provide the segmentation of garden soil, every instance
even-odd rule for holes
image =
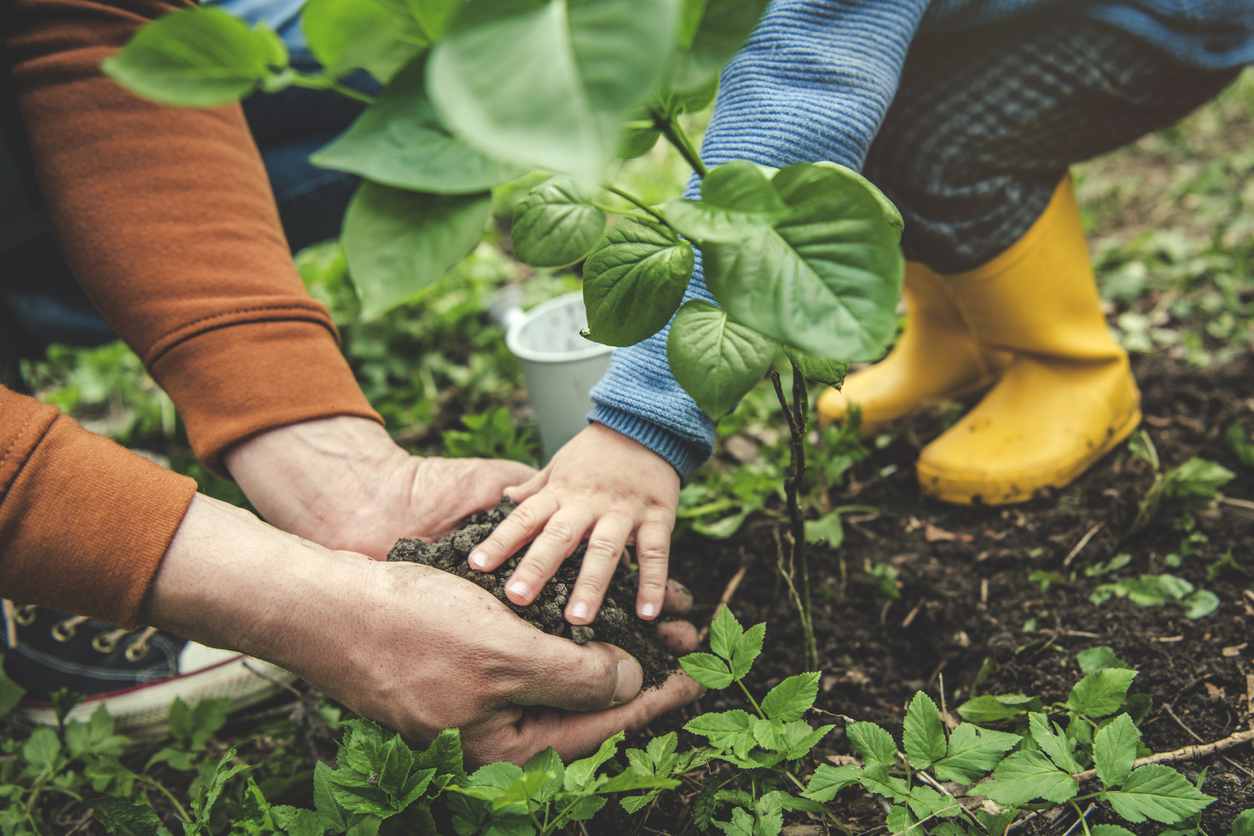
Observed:
[[[1074,659],[1078,652],[1103,644],[1140,671],[1131,690],[1151,695],[1152,707],[1142,726],[1144,743],[1156,753],[1217,741],[1250,727],[1254,682],[1254,594],[1246,593],[1254,577],[1230,568],[1209,580],[1206,569],[1228,551],[1243,569],[1254,574],[1254,503],[1254,471],[1238,463],[1223,434],[1235,422],[1254,429],[1254,363],[1248,357],[1221,369],[1202,371],[1165,358],[1144,359],[1134,366],[1143,391],[1144,426],[1157,448],[1165,470],[1196,456],[1220,462],[1238,475],[1221,490],[1238,504],[1221,503],[1194,516],[1196,529],[1209,539],[1201,555],[1185,556],[1179,568],[1165,568],[1168,555],[1181,553],[1180,509],[1164,505],[1149,526],[1133,537],[1123,537],[1154,477],[1150,467],[1120,445],[1073,486],[1013,507],[958,507],[925,498],[917,490],[913,465],[919,449],[944,429],[945,415],[919,416],[854,469],[853,478],[830,494],[830,505],[874,505],[878,513],[848,516],[841,548],[816,547],[811,552],[816,628],[823,675],[812,723],[837,722],[838,727],[815,751],[816,763],[853,754],[834,715],[881,723],[899,739],[905,706],[917,690],[944,697],[949,715],[969,694],[982,668],[981,694],[1024,693],[1062,702],[1082,675]],[[743,565],[747,573],[731,598],[731,607],[743,624],[767,623],[766,645],[746,684],[758,697],[786,677],[804,670],[801,632],[777,569],[776,529],[783,530],[782,507],[777,517],[753,519],[729,540],[717,542],[689,535],[674,544],[671,575],[694,590],[694,623],[707,624],[728,583]],[[1254,805],[1254,753],[1246,743],[1216,757],[1174,765],[1192,780],[1207,767],[1204,790],[1217,799],[1202,816],[1202,829],[1213,836],[1229,832],[1233,817]],[[1168,571],[1218,595],[1221,607],[1209,616],[1189,621],[1180,606],[1140,607],[1116,597],[1096,607],[1088,598],[1100,582]],[[638,832],[639,820],[607,822],[596,832],[693,833],[689,803],[710,776],[699,771],[687,777],[679,794],[665,794]],[[853,787],[840,793],[834,808],[856,834],[882,826],[885,813],[868,795]],[[699,702],[654,722],[647,735],[676,730],[698,712],[745,708],[743,697],[731,690],[707,693]],[[899,572],[896,599],[877,591],[863,568],[866,563],[887,563]],[[1061,835],[1076,822],[1072,814],[1027,822],[1015,833]],[[1088,579],[1084,569],[1125,552],[1133,559],[1120,573]],[[1064,577],[1044,590],[1028,577],[1037,570]],[[1163,825],[1119,822],[1140,834],[1160,833]],[[1099,808],[1089,816],[1090,824],[1118,821]],[[702,741],[681,731],[694,746]],[[628,743],[643,746],[643,734]]]

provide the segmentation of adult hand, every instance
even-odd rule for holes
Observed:
[[[588,540],[587,552],[564,613],[573,624],[589,624],[594,618],[625,546],[634,542],[640,572],[636,611],[641,618],[650,619],[661,614],[667,579],[670,539],[674,525],[680,487],[679,475],[669,463],[637,442],[595,422],[560,449],[548,466],[528,481],[506,493],[520,505],[469,557],[471,565],[484,571],[494,569],[531,540],[531,546],[506,586],[506,595],[516,604],[527,604],[586,536]]]
[[[330,548],[350,550],[382,560],[400,537],[435,540],[471,512],[495,505],[506,487],[527,481],[536,471],[520,463],[503,460],[425,458],[408,455],[375,421],[353,416],[340,416],[304,422],[268,431],[232,447],[223,457],[228,470],[263,517],[275,526]]]
[[[474,764],[502,760],[520,763],[550,745],[565,759],[585,755],[618,730],[638,728],[656,716],[696,698],[700,687],[678,672],[661,687],[640,693],[641,673],[638,663],[618,647],[592,642],[582,646],[543,633],[526,624],[479,586],[417,563],[377,563],[357,554],[330,551],[273,529],[246,512],[197,495],[163,561],[146,603],[145,622],[203,643],[242,651],[286,668],[356,711],[403,733],[410,741],[426,745],[444,728],[459,727],[467,760]],[[695,646],[695,633],[688,631],[686,651]],[[685,604],[676,588],[671,604]]]

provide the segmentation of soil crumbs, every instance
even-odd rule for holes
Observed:
[[[1072,486],[1018,506],[956,507],[920,496],[913,469],[919,450],[956,418],[939,414],[916,418],[854,468],[854,478],[830,493],[830,505],[875,505],[879,513],[845,517],[845,539],[840,549],[811,549],[815,620],[824,675],[812,723],[831,722],[831,713],[881,723],[900,740],[905,705],[918,689],[943,698],[950,715],[968,697],[982,669],[979,694],[1037,694],[1047,703],[1064,700],[1082,676],[1075,654],[1104,644],[1140,672],[1130,692],[1150,694],[1153,706],[1142,727],[1143,743],[1156,753],[1217,741],[1250,727],[1254,682],[1254,592],[1254,504],[1254,470],[1239,463],[1223,435],[1232,424],[1254,429],[1254,364],[1247,358],[1208,372],[1163,358],[1143,358],[1134,365],[1143,393],[1144,424],[1167,470],[1197,456],[1218,462],[1237,474],[1221,491],[1236,500],[1187,517],[1164,504],[1149,526],[1131,538],[1124,536],[1155,474],[1122,444]],[[776,568],[775,528],[787,526],[781,515],[751,521],[722,543],[688,535],[673,545],[671,575],[695,592],[694,624],[707,624],[728,580],[747,562],[749,572],[730,602],[742,625],[767,622],[766,646],[746,684],[758,698],[784,678],[803,671],[801,632]],[[1172,764],[1192,781],[1207,767],[1204,791],[1217,799],[1202,814],[1202,830],[1213,836],[1230,832],[1232,818],[1254,805],[1254,755],[1247,744],[1202,761]],[[1101,583],[1168,571],[1218,595],[1222,605],[1213,614],[1191,621],[1180,606],[1141,607],[1118,597],[1096,606],[1088,598]],[[695,833],[687,803],[710,776],[694,772],[677,794],[664,794],[647,822],[650,833]],[[884,813],[866,793],[854,787],[840,793],[832,808],[857,834],[883,826]],[[648,735],[678,729],[696,713],[748,707],[732,689],[707,694],[695,704],[652,723]],[[1076,822],[1070,812],[1051,820],[1040,817],[1016,827],[1015,834],[1060,836]],[[898,598],[879,592],[864,568],[885,563],[898,571]],[[815,763],[853,754],[839,727],[815,749]],[[1161,833],[1163,824],[1127,824],[1098,804],[1088,824],[1118,823],[1143,836]],[[1124,553],[1132,557],[1124,568],[1089,578],[1086,572]],[[704,741],[681,731],[681,749]],[[1190,555],[1181,543],[1191,535],[1200,546]]]
[[[583,644],[595,640],[618,646],[636,658],[643,670],[643,688],[657,687],[678,667],[677,660],[658,643],[655,636],[656,622],[643,621],[635,615],[637,576],[635,572],[616,571],[596,618],[587,626],[572,625],[565,620],[564,609],[581,567],[587,545],[582,543],[545,586],[532,604],[520,607],[507,599],[503,588],[528,549],[522,549],[490,573],[470,568],[466,557],[518,506],[507,498],[494,508],[477,512],[465,518],[457,528],[432,544],[414,539],[400,539],[388,554],[388,560],[414,562],[440,569],[476,584],[491,594],[524,620],[546,633]],[[629,602],[625,608],[619,601]]]

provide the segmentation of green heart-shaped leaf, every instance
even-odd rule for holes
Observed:
[[[880,204],[861,182],[838,169],[802,163],[779,170],[771,182],[792,214],[770,226],[760,225],[744,229],[739,240],[708,240],[701,244],[707,285],[732,318],[764,334],[817,357],[857,361],[877,358],[896,328],[896,304],[900,290],[904,263],[897,242],[897,231],[887,224]],[[756,198],[738,205],[757,206]]]
[[[407,191],[367,182],[358,189],[347,211],[344,224],[344,243],[349,270],[362,304],[362,319],[369,320],[412,298],[465,256],[479,241],[491,214],[491,198],[489,193],[449,196]]]
[[[604,235],[584,264],[584,300],[587,307],[590,338],[607,345],[630,346],[642,341],[661,330],[679,307],[694,267],[693,247],[664,225],[640,218],[625,217]]]
[[[571,264],[586,256],[605,231],[606,215],[602,210],[581,195],[571,177],[555,177],[537,185],[515,206],[511,236],[515,257],[532,267],[559,267]]]
[[[423,60],[416,60],[399,72],[364,113],[335,141],[309,158],[315,165],[354,173],[376,182],[400,188],[446,194],[479,193],[523,174],[522,167],[493,160],[447,130],[441,123],[426,94]]]
[[[685,303],[676,315],[668,336],[667,349],[669,364],[676,379],[685,390],[712,419],[717,420],[730,411],[769,369],[777,347],[776,343],[753,329],[730,319],[726,311],[708,302],[693,299]]]
[[[586,187],[596,185],[617,149],[625,120],[658,85],[672,45],[679,0],[478,0],[462,7],[452,18],[430,58],[428,88],[445,124],[492,156],[570,174]]]

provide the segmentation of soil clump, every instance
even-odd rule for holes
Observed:
[[[643,670],[643,688],[655,687],[663,683],[678,666],[676,659],[659,644],[655,634],[657,622],[644,621],[635,615],[637,572],[621,569],[615,573],[597,616],[589,626],[573,625],[565,620],[564,610],[586,552],[586,544],[581,544],[542,589],[533,604],[522,606],[514,604],[505,595],[504,586],[527,551],[527,546],[509,558],[493,572],[483,572],[470,567],[466,557],[518,506],[506,498],[496,507],[471,514],[437,542],[428,543],[415,539],[399,539],[388,555],[388,560],[414,562],[442,570],[474,583],[490,593],[521,618],[543,632],[582,644],[595,640],[615,645],[628,652],[640,663]]]

